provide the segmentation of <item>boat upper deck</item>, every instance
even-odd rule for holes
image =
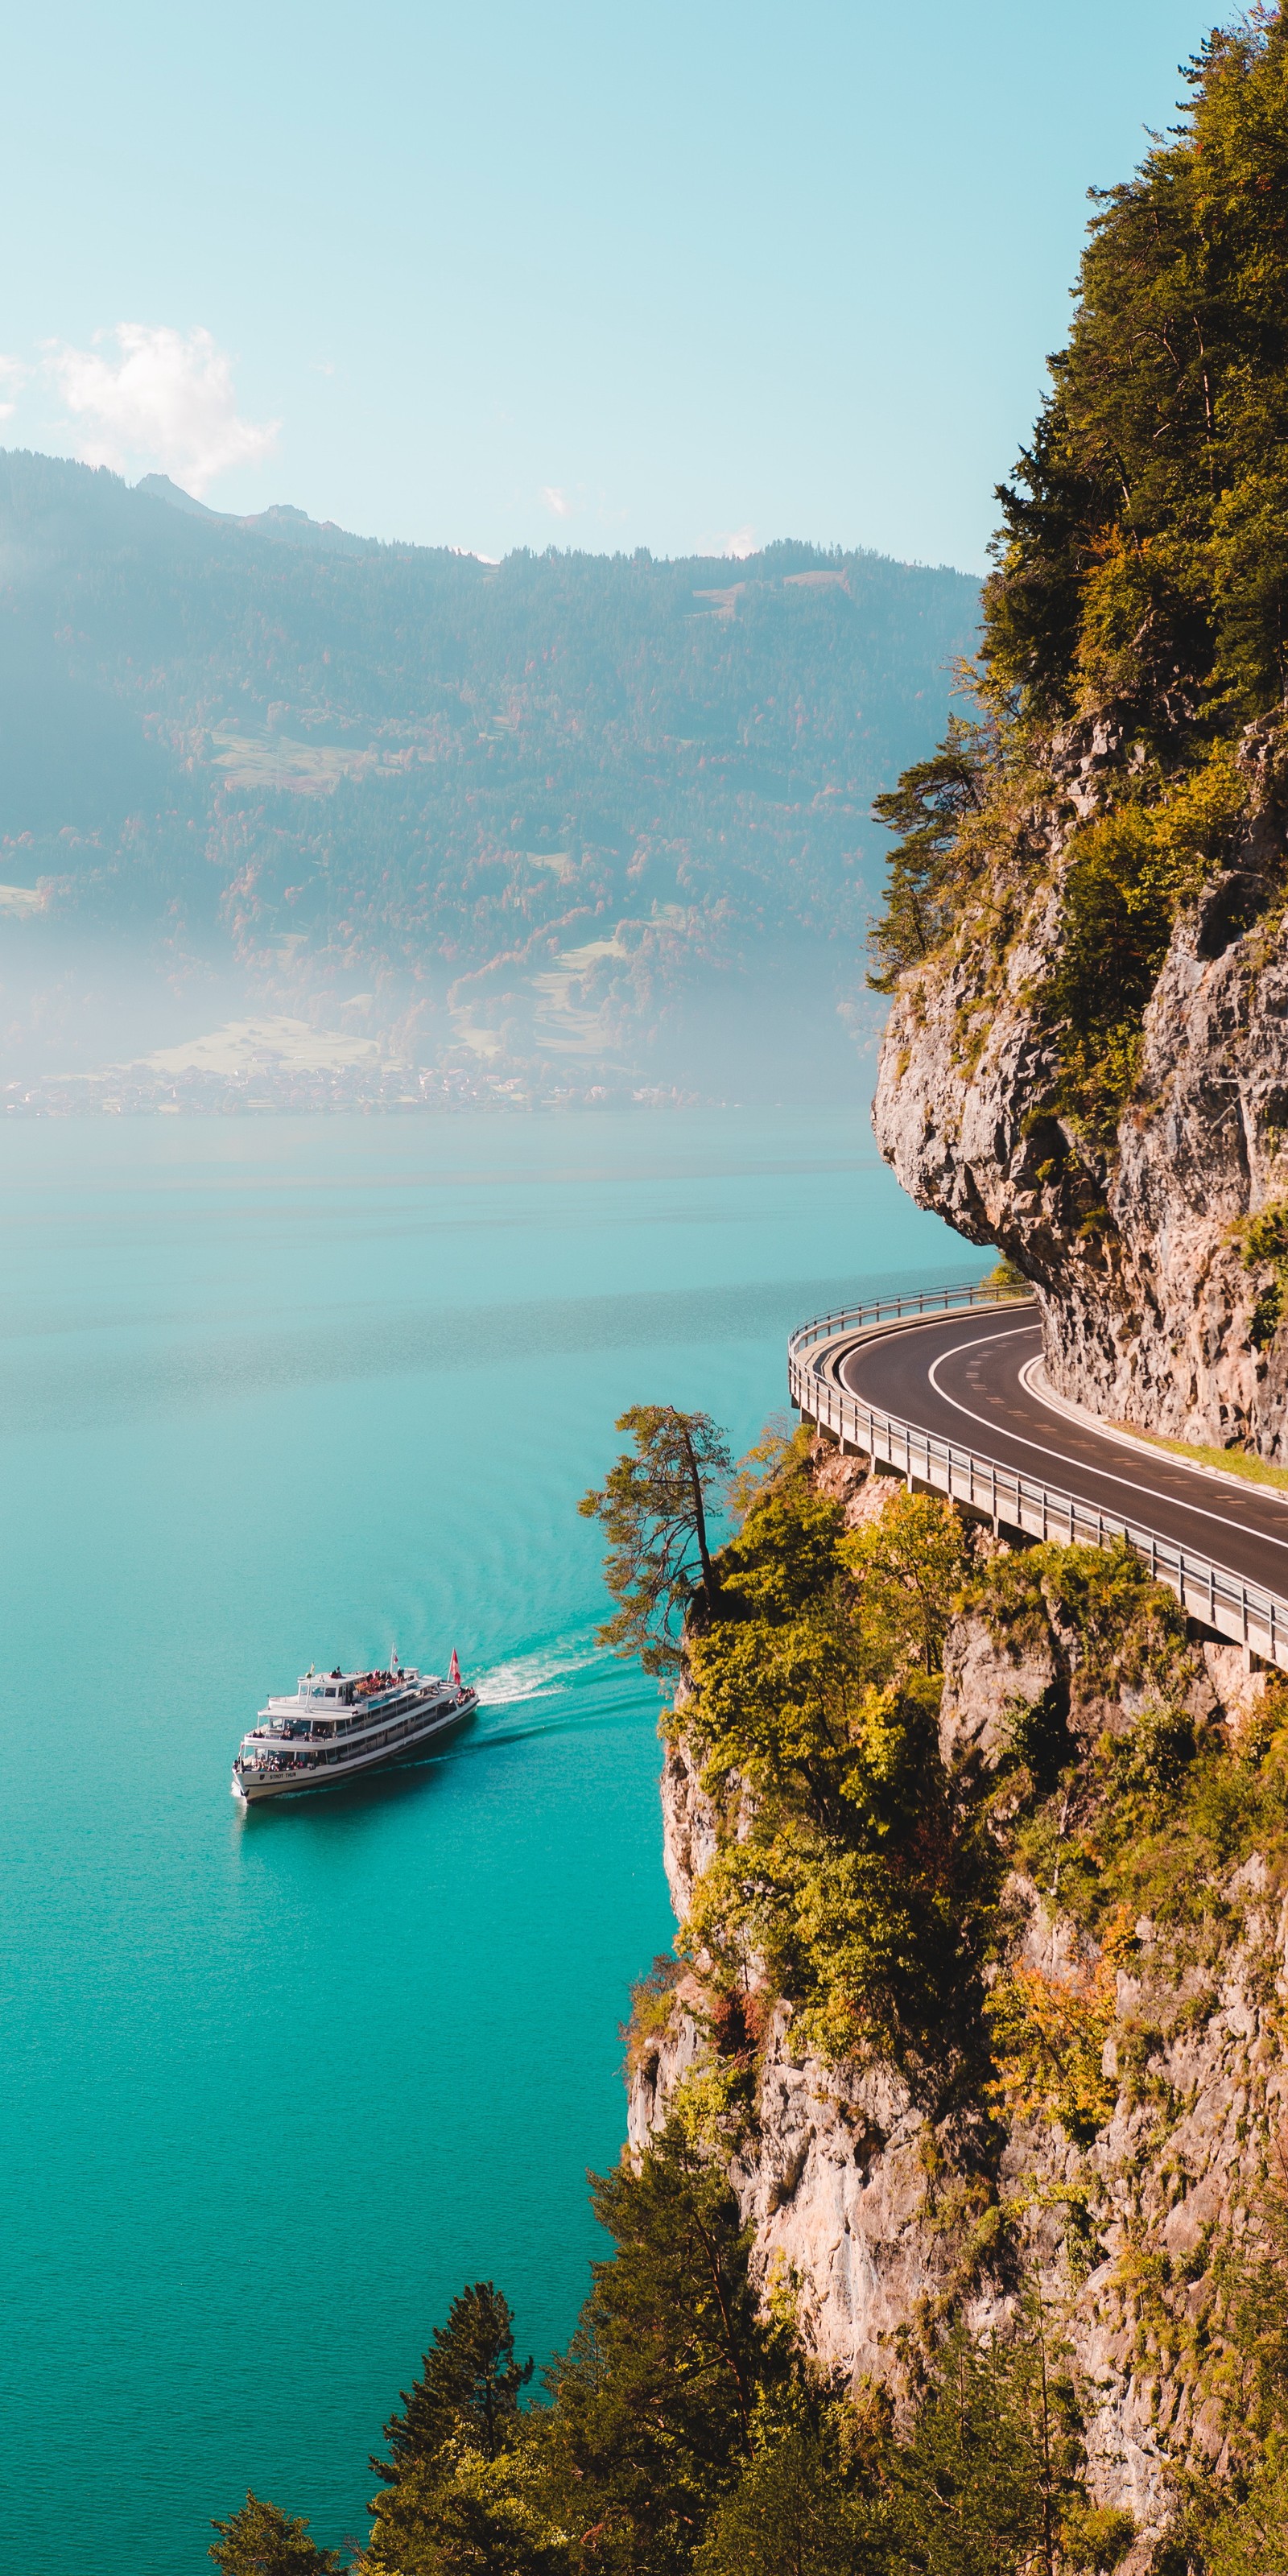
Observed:
[[[279,1740],[316,1739],[355,1734],[453,1688],[441,1676],[421,1673],[417,1668],[394,1667],[390,1670],[301,1676],[296,1694],[272,1697],[259,1712],[259,1723],[243,1741],[266,1737]]]
[[[441,1676],[420,1673],[417,1668],[397,1666],[387,1670],[321,1675],[310,1673],[300,1677],[295,1695],[271,1696],[261,1716],[307,1710],[310,1715],[328,1716],[341,1710],[376,1708],[409,1688],[424,1690],[438,1687]]]

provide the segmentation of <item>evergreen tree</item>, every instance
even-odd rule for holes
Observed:
[[[569,2576],[569,2542],[550,2509],[539,2444],[528,2440],[526,2427],[515,2446],[492,2460],[453,2441],[430,2468],[413,2461],[375,2502],[375,2526],[361,2564],[362,2576]]]
[[[593,2531],[596,2561],[641,2576],[664,2576],[686,2566],[712,2508],[749,2454],[756,2396],[778,2367],[774,2339],[760,2321],[747,2273],[748,2238],[727,2178],[673,2121],[634,2173],[628,2165],[592,2183],[595,2213],[615,2242],[614,2257],[593,2266],[593,2286],[572,2345],[550,2375],[556,2412],[550,2435],[565,2468],[569,2513],[576,2511],[582,2535]]]
[[[1012,486],[1001,491],[1005,530],[987,612],[986,657],[1035,714],[1058,717],[1076,703],[1082,686],[1132,704],[1167,732],[1193,719],[1203,699],[1240,722],[1282,699],[1288,670],[1288,555],[1283,534],[1288,483],[1281,437],[1288,404],[1288,18],[1274,5],[1212,33],[1186,71],[1192,102],[1184,124],[1156,140],[1134,179],[1097,195],[1069,345],[1052,363],[1054,386]]]
[[[1072,2536],[1087,2523],[1080,2430],[1073,2386],[1052,2350],[1041,2315],[1035,2315],[1029,2331],[1010,2344],[978,2344],[960,2327],[948,2339],[898,2465],[900,2535],[905,2565],[919,2576],[1053,2576],[1066,2564],[1062,2537],[1067,2523]],[[1117,2516],[1099,2535],[1105,2566],[1114,2567],[1134,2536],[1129,2517]]]
[[[676,1628],[697,1596],[710,1616],[718,1596],[718,1578],[709,1542],[708,1513],[733,1470],[733,1458],[723,1434],[706,1413],[685,1413],[671,1406],[637,1405],[618,1418],[616,1428],[633,1436],[634,1454],[624,1453],[610,1470],[603,1489],[589,1491],[578,1505],[582,1515],[600,1520],[609,1540],[604,1579],[619,1608],[599,1632],[600,1639],[653,1673],[677,1671],[680,1661]]]
[[[373,2459],[371,2465],[382,2479],[393,2480],[411,2462],[431,2466],[454,2438],[464,2440],[488,2459],[495,2459],[513,2440],[518,2420],[519,2394],[532,2377],[533,2360],[519,2366],[515,2358],[512,2311],[493,2283],[484,2280],[467,2287],[453,2300],[445,2325],[434,2329],[420,2378],[402,2395],[403,2411],[392,2416],[384,2429],[392,2457],[388,2464]]]
[[[279,2508],[248,2491],[245,2505],[227,2521],[212,2523],[219,2537],[207,2553],[226,2576],[334,2576],[341,2564],[338,2552],[318,2546],[309,2536],[306,2519],[287,2517]]]
[[[881,970],[866,977],[871,990],[890,994],[903,967],[928,955],[938,945],[951,918],[953,896],[959,871],[958,844],[964,821],[982,808],[986,793],[988,754],[995,747],[986,727],[952,715],[944,742],[934,754],[904,771],[896,787],[874,798],[873,813],[888,830],[900,836],[890,859],[883,916],[872,932],[872,948]]]
[[[1232,2358],[1237,2372],[1230,2408],[1230,2459],[1226,2491],[1208,2499],[1205,2555],[1211,2576],[1288,2576],[1288,2195],[1282,2181],[1262,2199],[1253,2246],[1236,2276],[1231,2325]]]
[[[1288,2576],[1288,2444],[1282,2432],[1271,2435],[1263,2456],[1237,2482],[1237,2494],[1220,2509],[1207,2535],[1203,2552],[1207,2576]]]
[[[761,2441],[734,2489],[717,2506],[695,2561],[695,2576],[885,2576],[890,2567],[891,2533],[883,2500],[867,2495],[842,2465],[836,2420],[838,2407],[814,2409],[822,2421],[776,2427]]]

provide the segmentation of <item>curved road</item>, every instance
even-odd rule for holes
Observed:
[[[1014,1305],[994,1310],[979,1308],[868,1334],[851,1344],[833,1343],[827,1362],[833,1379],[866,1405],[959,1444],[998,1465],[1044,1481],[1096,1509],[1146,1523],[1161,1535],[1216,1561],[1245,1581],[1288,1596],[1288,1490],[1230,1483],[1159,1454],[1155,1457],[1061,1413],[1021,1379],[1021,1371],[1041,1353],[1040,1324]]]

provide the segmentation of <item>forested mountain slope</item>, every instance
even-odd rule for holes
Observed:
[[[389,1032],[427,1062],[462,1047],[484,1058],[666,1065],[668,1036],[713,988],[806,988],[815,1020],[852,990],[870,899],[862,880],[872,794],[941,730],[952,661],[972,640],[978,592],[966,575],[784,543],[744,562],[518,554],[496,566],[443,550],[362,544],[283,509],[241,522],[183,504],[161,477],[135,491],[105,472],[16,452],[0,461],[0,878],[43,891],[40,912],[12,905],[1,923],[10,1022],[70,1042],[65,996],[104,954],[157,960],[195,1026],[212,977],[232,977],[255,1001]],[[45,1002],[16,1013],[16,980]]]

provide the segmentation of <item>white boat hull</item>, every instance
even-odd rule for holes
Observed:
[[[383,1744],[346,1746],[335,1761],[296,1762],[295,1767],[276,1769],[260,1776],[232,1773],[232,1793],[245,1807],[287,1795],[296,1796],[333,1788],[370,1771],[414,1758],[426,1745],[460,1725],[479,1706],[477,1693],[468,1687],[447,1707],[439,1700],[412,1717],[405,1730]]]

